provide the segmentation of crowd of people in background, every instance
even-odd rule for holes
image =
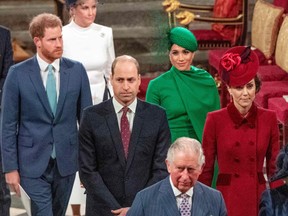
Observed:
[[[166,39],[171,68],[149,83],[145,102],[137,98],[141,81],[139,62],[129,54],[115,57],[112,28],[94,23],[98,4],[97,0],[65,0],[70,17],[69,23],[63,26],[63,20],[54,14],[44,13],[35,16],[30,22],[29,31],[37,52],[32,58],[13,65],[13,54],[9,29],[0,26],[0,96],[1,100],[0,149],[0,216],[8,216],[11,203],[10,190],[20,196],[20,185],[31,198],[31,215],[36,216],[64,216],[69,205],[72,204],[73,216],[81,215],[80,204],[85,204],[87,216],[154,216],[197,215],[240,216],[288,215],[287,185],[288,179],[288,147],[280,147],[278,126],[275,112],[257,106],[254,102],[255,96],[261,89],[261,82],[257,75],[259,64],[258,57],[250,47],[238,46],[227,50],[222,56],[218,72],[231,97],[231,102],[225,107],[220,108],[219,94],[214,79],[207,71],[193,66],[193,60],[198,48],[197,40],[191,31],[183,27],[170,28]],[[280,180],[279,187],[274,188],[270,183]]]

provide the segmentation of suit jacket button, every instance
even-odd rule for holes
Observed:
[[[237,163],[241,162],[240,161],[240,159],[238,158],[234,158],[234,161]]]

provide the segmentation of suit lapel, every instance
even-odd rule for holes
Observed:
[[[122,144],[122,141],[120,132],[118,124],[117,116],[116,115],[115,110],[112,103],[112,99],[111,99],[107,101],[107,103],[106,110],[107,114],[105,117],[108,125],[115,148],[117,152],[117,154],[121,164],[125,170],[126,162],[124,151]]]
[[[60,84],[59,95],[58,99],[56,112],[55,117],[55,121],[57,120],[57,116],[59,119],[59,115],[58,115],[64,104],[65,98],[67,94],[68,88],[69,78],[70,76],[69,69],[67,66],[67,65],[63,59],[61,57],[60,62]]]
[[[53,113],[50,107],[50,106],[46,92],[45,87],[44,87],[40,72],[40,69],[36,56],[35,56],[30,60],[34,62],[33,63],[31,66],[29,75],[31,80],[38,95],[39,99],[43,105],[46,111],[53,117]]]
[[[208,215],[209,211],[209,209],[207,205],[207,202],[205,198],[205,193],[203,190],[202,186],[197,182],[194,187],[193,192],[192,207],[191,211],[192,215]]]
[[[142,101],[138,100],[137,103],[133,125],[132,131],[130,139],[129,147],[129,151],[127,161],[126,171],[128,171],[131,164],[132,163],[135,152],[135,148],[137,147],[138,139],[141,129],[142,128],[145,116],[145,113]]]
[[[170,184],[169,176],[163,180],[163,181],[159,189],[159,205],[164,209],[165,213],[166,216],[180,216],[180,213],[177,206],[177,202],[174,194],[172,190],[172,188]],[[166,207],[169,206],[169,208]]]

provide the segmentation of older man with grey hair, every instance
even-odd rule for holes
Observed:
[[[212,215],[223,216],[228,215],[222,194],[218,191],[207,186],[197,181],[205,163],[205,157],[200,143],[195,139],[183,137],[177,139],[170,147],[167,154],[166,163],[168,171],[171,174],[167,178],[139,192],[136,197],[127,215],[136,216],[175,216],[206,215]]]

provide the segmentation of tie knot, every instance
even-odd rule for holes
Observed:
[[[182,194],[179,196],[183,199],[186,199],[190,197],[186,194]]]
[[[53,72],[53,68],[54,69],[52,64],[49,64],[47,68],[48,68],[48,72]]]
[[[126,115],[127,113],[127,111],[128,113],[130,109],[126,106],[125,105],[122,109],[123,115]]]

